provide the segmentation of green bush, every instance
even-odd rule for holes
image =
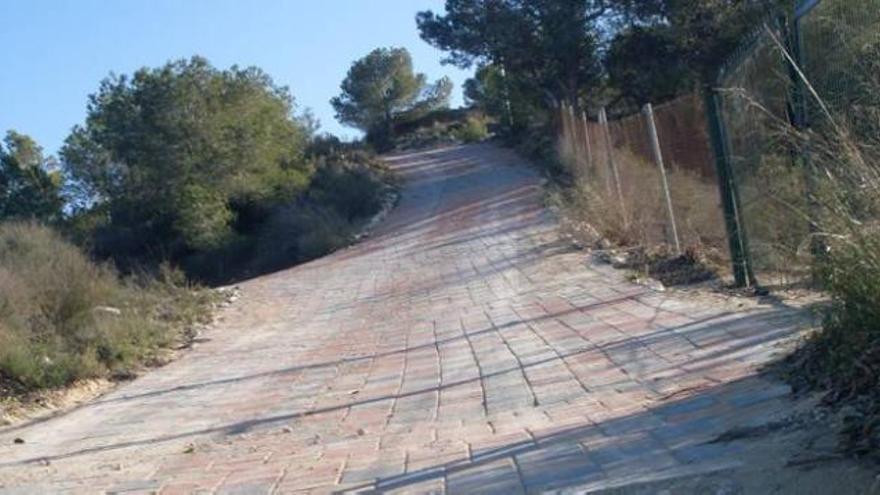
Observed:
[[[836,63],[810,67],[807,73],[829,113],[817,115],[811,122],[812,128],[807,136],[793,132],[795,149],[808,146],[813,169],[808,206],[815,233],[805,243],[812,258],[815,278],[830,295],[831,302],[824,314],[823,326],[793,358],[795,369],[792,377],[795,381],[825,390],[828,403],[838,406],[846,404],[850,412],[844,415],[844,446],[847,451],[880,459],[880,305],[880,148],[880,80],[877,76],[877,58],[880,48],[875,27],[877,14],[863,9],[857,2],[835,1],[823,2],[812,14],[804,34],[811,47],[834,57]]]
[[[384,198],[390,187],[391,177],[384,167],[367,155],[356,153],[351,153],[345,156],[330,157],[317,167],[313,181],[308,192],[300,202],[274,209],[258,232],[251,264],[254,271],[261,272],[280,268],[320,257],[351,243],[356,232],[363,223],[381,210]]]
[[[841,433],[845,450],[858,455],[868,455],[880,459],[880,336],[880,231],[874,230],[829,242],[829,252],[818,263],[818,273],[831,297],[831,304],[825,309],[822,329],[811,337],[803,348],[791,358],[795,368],[790,378],[797,384],[826,390],[826,402],[836,406],[849,404],[852,412],[846,415]]]
[[[58,218],[62,212],[63,200],[60,192],[61,176],[57,171],[48,171],[50,162],[43,154],[42,148],[28,136],[9,130],[0,145],[0,219],[37,219],[48,221]]]
[[[354,230],[351,224],[345,219],[332,210],[321,208],[315,208],[299,212],[295,220],[295,227],[299,234],[296,240],[297,257],[299,261],[308,261],[324,255],[343,247],[351,242]]]
[[[486,119],[480,116],[473,115],[469,115],[461,125],[454,133],[456,138],[466,143],[470,143],[479,142],[485,140],[489,135]]]
[[[311,203],[331,208],[348,222],[372,216],[381,208],[387,172],[381,165],[367,158],[356,158],[350,161],[334,161],[318,166],[307,196]]]
[[[870,377],[880,376],[880,232],[862,236],[857,242],[835,243],[827,260],[819,265],[824,285],[832,296],[832,303],[825,316],[823,340],[829,351],[821,357],[830,376],[858,392],[863,392],[875,386]]]
[[[250,227],[237,222],[240,207],[270,208],[294,200],[307,187],[311,170],[305,155],[309,130],[304,119],[294,117],[295,103],[287,88],[276,85],[268,75],[256,67],[217,69],[203,58],[195,57],[154,68],[141,68],[130,76],[111,76],[103,81],[91,99],[84,125],[74,128],[61,151],[65,170],[75,193],[71,199],[87,208],[109,210],[108,235],[96,234],[95,247],[118,261],[126,257],[141,261],[151,257],[176,257],[216,248],[234,238],[229,231]]]
[[[102,376],[126,370],[154,356],[157,351],[175,340],[175,330],[207,317],[210,299],[207,293],[192,290],[182,285],[180,275],[166,268],[156,278],[144,275],[122,281],[109,266],[94,264],[80,251],[47,227],[24,223],[0,223],[0,377],[13,381],[26,389],[32,389],[61,386],[77,379]]]
[[[439,109],[425,115],[418,119],[398,122],[395,127],[396,133],[395,147],[399,149],[416,149],[461,143],[471,143],[483,141],[489,137],[490,133],[489,129],[490,119],[480,111],[464,108],[451,110],[447,109]]]
[[[187,245],[197,250],[206,250],[219,247],[226,243],[232,234],[231,225],[234,215],[224,198],[215,192],[197,185],[189,185],[184,188],[181,195],[178,199],[178,215],[175,223],[175,227]]]

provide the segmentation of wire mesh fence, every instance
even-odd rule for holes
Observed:
[[[689,95],[623,118],[608,120],[603,110],[596,116],[588,116],[565,105],[560,111],[561,131],[559,146],[561,159],[572,175],[583,213],[600,234],[618,243],[650,249],[659,248],[674,252],[698,251],[724,266],[729,258],[723,217],[702,100],[698,95]]]
[[[796,156],[786,132],[789,127],[791,81],[780,48],[774,40],[782,39],[778,27],[768,24],[746,50],[736,56],[718,81],[723,109],[721,116],[728,140],[728,158],[733,178],[738,190],[738,214],[748,238],[753,269],[765,277],[785,277],[787,282],[802,275],[804,264],[798,262],[798,255],[804,242],[809,236],[809,225],[805,216],[792,213],[807,211],[804,181],[805,171],[795,163]]]
[[[717,82],[722,99],[722,119],[728,138],[730,167],[738,189],[740,221],[748,237],[752,268],[764,284],[793,284],[811,279],[814,256],[820,255],[822,239],[839,234],[841,216],[855,213],[851,208],[840,209],[842,202],[862,201],[865,169],[853,175],[853,164],[842,166],[849,160],[843,139],[852,139],[850,152],[856,152],[863,161],[874,147],[862,145],[876,139],[880,67],[878,60],[880,44],[880,0],[828,0],[802,2],[791,18],[766,21],[750,43],[728,63]],[[859,221],[869,220],[863,211]]]
[[[604,110],[591,117],[566,106],[561,109],[560,157],[573,176],[585,213],[603,236],[631,245],[697,248],[719,261],[730,261],[738,283],[793,284],[815,277],[815,257],[828,250],[827,239],[850,239],[854,228],[880,231],[880,0],[805,0],[786,15],[768,19],[721,68],[716,84],[703,95],[685,96],[643,112],[608,121]]]

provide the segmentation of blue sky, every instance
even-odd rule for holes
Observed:
[[[358,133],[335,122],[329,100],[338,93],[339,85],[351,62],[378,46],[404,46],[412,53],[416,70],[426,73],[431,80],[447,74],[455,83],[453,106],[461,103],[461,85],[469,73],[439,63],[443,54],[420,40],[414,21],[416,11],[428,9],[442,11],[442,0],[19,0],[0,0],[0,44],[3,48],[0,69],[0,133],[12,128],[32,136],[50,153],[55,154],[72,126],[83,121],[88,95],[96,90],[100,81],[111,72],[130,73],[141,66],[157,66],[174,59],[200,54],[219,67],[257,65],[268,72],[280,84],[289,86],[301,109],[309,106],[322,122],[322,130],[343,136],[354,136]]]

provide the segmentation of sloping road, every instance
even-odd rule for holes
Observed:
[[[230,493],[378,491],[511,494],[551,489],[590,490],[736,468],[748,461],[729,443],[706,443],[738,424],[763,422],[789,408],[786,386],[752,375],[773,351],[775,342],[797,331],[799,316],[794,311],[767,306],[741,311],[660,293],[629,283],[611,269],[587,266],[583,255],[558,238],[553,217],[544,209],[538,176],[507,152],[483,145],[400,155],[388,159],[406,182],[400,205],[367,241],[331,256],[243,284],[243,296],[206,335],[207,340],[176,361],[70,413],[42,423],[0,432],[0,493],[102,492]]]

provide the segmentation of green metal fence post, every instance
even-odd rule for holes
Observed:
[[[802,76],[806,71],[801,30],[801,20],[804,14],[796,10],[789,24],[784,17],[779,20],[780,27],[783,31],[786,48],[789,52],[791,59],[785,58],[784,62],[787,67],[791,86],[790,97],[790,123],[799,134],[794,154],[794,164],[803,171],[805,182],[805,191],[809,216],[810,247],[812,255],[818,259],[825,255],[825,244],[819,236],[820,229],[819,222],[821,211],[817,196],[818,189],[817,176],[812,159],[809,138],[810,122],[806,84]],[[814,269],[813,278],[814,285],[820,283],[820,275]]]
[[[714,154],[715,162],[726,226],[736,286],[741,287],[757,286],[753,269],[745,230],[741,220],[739,208],[740,203],[738,190],[731,166],[729,144],[725,126],[722,118],[721,101],[716,89],[710,86],[705,86],[704,93],[710,138]]]

